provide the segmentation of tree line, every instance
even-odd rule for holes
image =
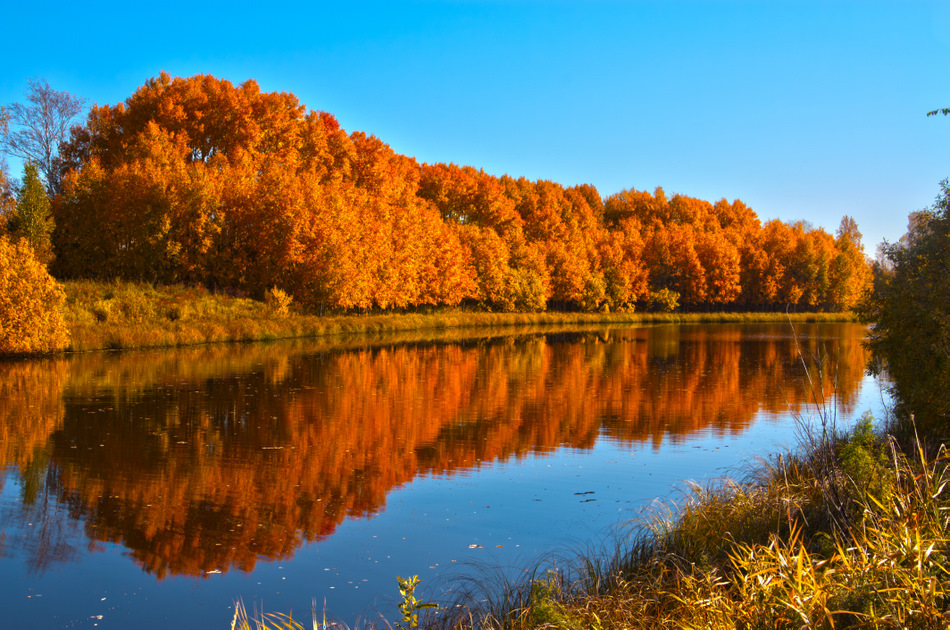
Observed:
[[[144,84],[123,103],[91,107],[84,123],[73,127],[54,158],[31,176],[44,179],[52,199],[48,234],[50,270],[56,277],[142,280],[157,283],[192,283],[260,298],[274,286],[292,295],[297,302],[315,310],[396,309],[467,304],[495,310],[750,309],[851,309],[871,280],[857,224],[845,215],[835,235],[802,222],[762,221],[741,200],[710,202],[686,196],[630,189],[603,198],[592,185],[571,186],[488,174],[482,170],[450,164],[420,164],[365,132],[346,133],[330,113],[308,110],[292,93],[263,93],[253,79],[239,85],[207,75],[176,79],[164,73]]]

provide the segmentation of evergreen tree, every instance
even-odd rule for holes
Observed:
[[[19,193],[15,211],[10,221],[10,230],[13,235],[27,240],[32,247],[38,260],[45,264],[49,263],[52,258],[51,236],[54,226],[49,199],[44,185],[39,175],[37,165],[31,161],[24,166],[24,178]]]

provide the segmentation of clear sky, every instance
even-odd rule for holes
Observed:
[[[869,255],[883,238],[893,242],[905,232],[907,213],[931,205],[950,169],[950,117],[925,117],[927,110],[950,106],[950,1],[698,1],[426,1],[265,3],[235,2],[9,2],[2,11],[4,27],[0,42],[0,104],[23,100],[28,78],[37,77],[98,104],[118,104],[163,69],[175,77],[206,73],[238,83],[253,77],[265,91],[290,91],[311,109],[332,112],[347,131],[366,131],[422,162],[448,162],[479,167],[492,174],[595,185],[603,196],[628,188],[665,190],[710,200],[740,198],[763,219],[806,220],[833,233],[845,213],[857,219]],[[10,160],[12,175],[19,177],[19,165]]]

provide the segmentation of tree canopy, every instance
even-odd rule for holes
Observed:
[[[330,113],[308,110],[290,93],[264,93],[252,79],[238,85],[206,75],[175,79],[164,73],[144,84],[123,103],[92,107],[84,125],[75,127],[61,149],[62,192],[54,198],[56,274],[65,277],[118,277],[166,283],[197,283],[260,297],[273,286],[288,292],[296,302],[315,309],[385,309],[470,303],[501,310],[577,309],[586,311],[628,309],[653,303],[678,303],[684,308],[850,308],[862,291],[866,265],[856,224],[836,239],[820,229],[772,221],[762,225],[754,211],[739,200],[710,202],[681,195],[628,190],[604,198],[590,185],[566,187],[555,182],[493,175],[452,164],[420,164],[365,132],[346,133]]]
[[[863,317],[875,325],[871,333],[871,347],[886,364],[904,415],[914,414],[918,424],[943,436],[950,425],[950,406],[946,394],[950,386],[950,284],[946,281],[950,273],[950,181],[941,182],[941,191],[932,207],[909,216],[908,233],[900,242],[883,247],[888,269],[874,294],[869,294],[861,309]]]

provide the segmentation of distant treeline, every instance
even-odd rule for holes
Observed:
[[[496,177],[470,167],[422,164],[395,152],[379,139],[361,132],[345,133],[331,114],[308,110],[290,93],[262,93],[254,80],[238,85],[206,75],[174,79],[164,73],[139,88],[124,104],[96,106],[60,149],[61,191],[53,201],[53,274],[61,278],[119,278],[164,283],[191,283],[258,297],[273,286],[292,294],[297,302],[316,309],[395,309],[468,303],[495,310],[731,309],[764,310],[792,305],[812,309],[846,309],[852,307],[871,279],[856,223],[845,216],[835,236],[801,223],[761,222],[754,211],[738,200],[713,203],[680,195],[629,190],[603,198],[591,184],[567,188],[554,182]]]

